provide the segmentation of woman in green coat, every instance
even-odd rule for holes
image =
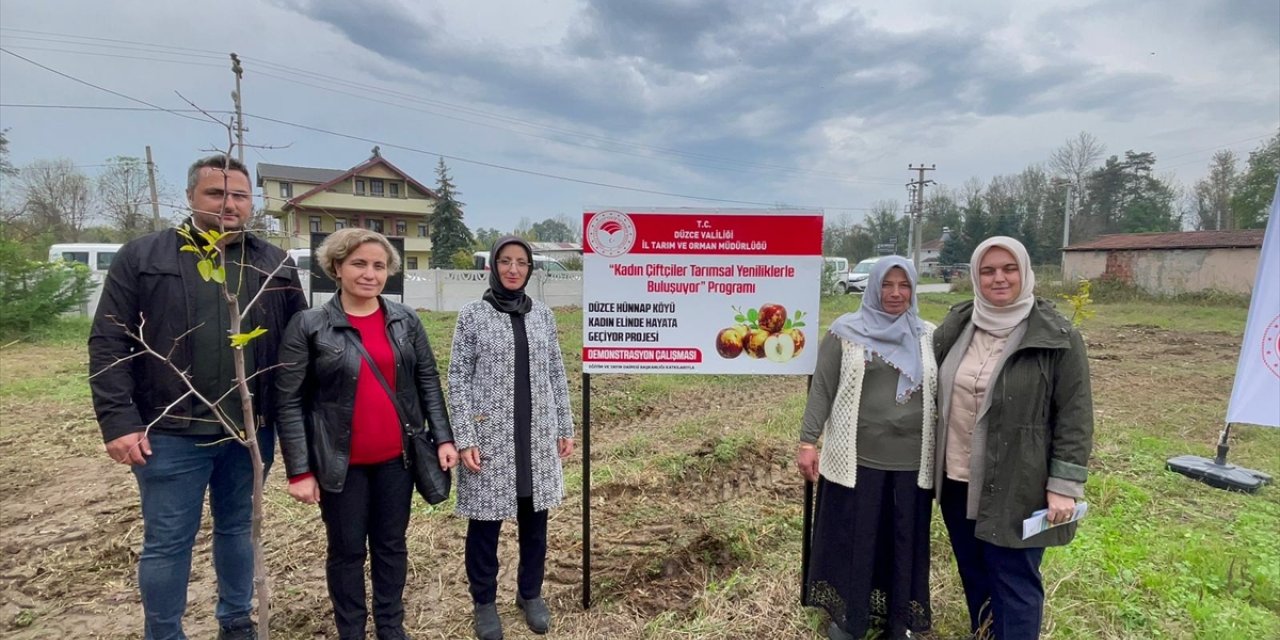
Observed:
[[[1001,640],[1038,638],[1045,596],[1039,568],[1045,547],[1066,544],[1074,537],[1076,524],[1067,524],[1083,491],[1092,443],[1093,414],[1087,355],[1082,337],[1049,301],[1034,297],[1035,278],[1026,249],[1016,239],[1000,236],[983,241],[972,254],[971,269],[975,299],[955,306],[934,335],[939,369],[939,416],[935,465],[937,494],[959,570],[974,632],[990,617],[993,636]],[[1024,540],[1021,523],[1039,509],[1047,509],[1049,523],[1059,525]]]

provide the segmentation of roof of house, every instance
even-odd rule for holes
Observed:
[[[944,243],[943,239],[939,238],[934,240],[928,241],[921,244],[921,251],[938,251],[940,252],[943,247]]]
[[[275,179],[283,181],[318,184],[326,182],[346,172],[342,170],[259,163],[256,168],[257,172],[257,186],[262,186],[264,179]]]
[[[333,185],[378,165],[382,165],[390,171],[402,177],[406,182],[433,199],[438,198],[434,191],[424,185],[380,155],[375,147],[375,153],[368,160],[345,171],[336,171],[321,169],[309,169],[316,172],[331,171],[329,178],[311,189],[292,198],[285,204],[285,208],[297,206],[306,199],[317,193],[323,192]],[[307,170],[306,168],[288,167],[292,169],[302,169]],[[258,165],[260,173],[262,165]]]
[[[1173,232],[1152,233],[1118,234],[1103,235],[1090,241],[1065,247],[1065,251],[1145,250],[1196,249],[1229,248],[1251,248],[1262,247],[1265,229],[1251,229],[1249,230]]]

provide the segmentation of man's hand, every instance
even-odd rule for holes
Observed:
[[[143,431],[121,436],[106,443],[105,448],[109,456],[118,463],[130,465],[146,465],[146,457],[152,454],[148,439]]]

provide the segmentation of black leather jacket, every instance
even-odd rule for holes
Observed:
[[[182,243],[175,229],[167,229],[127,242],[116,255],[106,278],[88,342],[90,381],[96,414],[105,442],[143,429],[155,420],[155,430],[181,433],[193,412],[193,399],[182,397],[188,388],[172,369],[189,370],[195,357],[187,334],[196,322],[194,287],[211,286],[200,278],[193,258],[180,259]],[[245,290],[253,293],[266,288],[242,325],[245,329],[264,327],[267,332],[251,342],[258,374],[249,380],[257,414],[270,425],[276,421],[273,376],[280,340],[288,320],[308,305],[291,260],[286,270],[277,268],[287,259],[284,251],[248,233],[244,238],[246,254],[254,268],[244,271]],[[153,350],[169,354],[173,365],[149,356],[133,358],[126,363],[116,363],[137,353],[138,345],[116,321],[142,333]]]
[[[322,307],[297,314],[286,329],[278,355],[282,368],[276,375],[278,401],[277,430],[288,477],[311,472],[325,491],[342,492],[349,464],[352,415],[362,356],[349,339],[360,340],[359,333],[349,322],[337,294]],[[393,348],[396,367],[396,402],[412,430],[421,430],[426,421],[437,444],[454,441],[437,365],[419,316],[406,305],[382,299],[388,337]]]

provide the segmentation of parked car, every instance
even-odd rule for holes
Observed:
[[[849,271],[848,280],[848,291],[864,292],[866,287],[870,272],[874,264],[882,257],[878,256],[862,260]]]
[[[841,293],[848,293],[848,282],[849,264],[847,259],[842,257],[829,257],[824,257],[824,292],[835,290]]]
[[[569,270],[562,264],[553,258],[534,253],[533,256],[533,266],[535,270],[544,270],[549,273],[562,272],[566,272]],[[477,251],[473,253],[474,269],[490,270],[489,259],[489,252],[485,251]]]

